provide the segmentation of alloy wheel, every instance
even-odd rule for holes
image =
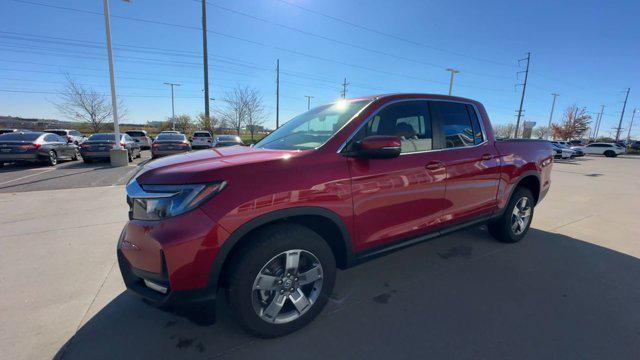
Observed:
[[[254,280],[251,296],[253,308],[257,315],[263,320],[270,323],[282,324],[296,320],[310,310],[319,297],[323,283],[323,271],[321,263],[315,255],[305,250],[296,249],[283,252],[274,257],[264,265]]]
[[[523,233],[527,227],[531,219],[531,214],[532,210],[531,201],[526,197],[521,197],[516,203],[513,209],[511,219],[511,229],[515,235],[519,235]]]

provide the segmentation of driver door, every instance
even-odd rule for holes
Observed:
[[[367,136],[376,135],[386,135],[399,136],[401,140],[401,155],[391,159],[348,158],[349,169],[352,182],[355,235],[354,247],[356,251],[367,250],[427,233],[431,227],[442,221],[442,212],[445,206],[445,190],[446,168],[436,158],[438,152],[433,152],[433,141],[431,125],[427,102],[413,100],[393,103],[383,108],[369,118],[356,134],[350,144]]]

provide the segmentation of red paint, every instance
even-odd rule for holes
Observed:
[[[370,97],[374,101],[317,150],[295,151],[269,150],[238,146],[209,149],[156,160],[147,165],[137,179],[139,184],[176,184],[227,181],[226,188],[198,209],[163,221],[129,221],[123,239],[139,248],[122,250],[131,266],[154,273],[162,272],[160,250],[164,253],[171,290],[199,289],[207,286],[214,261],[226,240],[243,225],[260,216],[280,210],[301,207],[316,207],[328,210],[339,218],[350,238],[351,251],[355,253],[424,234],[434,229],[449,226],[484,215],[491,215],[506,205],[512,189],[529,169],[540,176],[542,198],[548,189],[551,165],[542,166],[542,162],[552,158],[551,146],[542,142],[496,142],[484,107],[479,102],[455,97],[420,94],[400,94]],[[390,101],[418,98],[425,99],[462,101],[474,105],[479,111],[488,137],[485,143],[474,147],[405,154],[393,159],[370,159],[347,157],[336,152],[342,144],[368,116]],[[379,140],[395,146],[399,146],[388,138]]]

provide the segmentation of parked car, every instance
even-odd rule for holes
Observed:
[[[193,149],[211,148],[213,145],[213,139],[211,134],[207,131],[195,131],[191,139],[191,145]]]
[[[58,135],[77,145],[83,143],[87,138],[83,134],[76,130],[70,129],[45,129],[44,132],[57,134]]]
[[[632,149],[637,151],[640,150],[640,141],[634,141],[633,143],[632,141],[631,147]]]
[[[7,133],[18,132],[31,132],[31,130],[25,129],[7,128],[3,128],[5,129],[0,129],[0,135]]]
[[[519,242],[528,232],[536,205],[544,198],[550,186],[553,152],[549,141],[523,139],[496,141],[486,111],[479,102],[457,97],[420,94],[395,94],[340,101],[313,109],[291,120],[251,147],[234,146],[173,156],[147,163],[126,186],[130,220],[123,230],[118,243],[119,266],[127,288],[157,305],[204,301],[210,307],[220,287],[226,290],[231,311],[244,328],[261,337],[278,337],[301,328],[318,315],[332,294],[337,268],[346,268],[375,256],[472,225],[488,223],[489,232],[501,242]]]
[[[60,160],[78,160],[79,152],[77,145],[69,142],[64,138],[55,134],[40,132],[11,132],[0,135],[0,166],[12,162],[42,162],[54,167]]]
[[[152,145],[151,151],[153,159],[164,156],[169,155],[185,152],[191,151],[191,146],[185,135],[180,133],[176,134],[170,133],[161,133],[155,140]]]
[[[142,150],[146,150],[150,149],[153,140],[150,138],[145,130],[129,130],[131,131],[126,131],[126,135],[127,133],[134,141],[138,142],[139,145]]]
[[[551,142],[552,147],[554,152],[554,158],[558,159],[565,159],[574,158],[576,153],[572,150],[568,148],[562,146],[556,142]]]
[[[245,145],[239,136],[233,135],[217,135],[215,138],[214,147],[223,147],[241,145],[241,146]]]
[[[625,149],[620,147],[615,144],[609,143],[604,143],[598,142],[600,143],[592,143],[585,146],[580,149],[586,154],[603,155],[607,157],[615,157],[625,152]]]
[[[90,163],[98,159],[110,159],[110,150],[115,147],[115,133],[98,133],[90,136],[80,147],[80,150],[84,163]],[[141,146],[136,142],[127,134],[120,134],[120,146],[124,148],[128,151],[128,161],[132,162],[134,157],[139,159],[141,156]]]

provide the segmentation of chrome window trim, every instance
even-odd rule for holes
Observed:
[[[420,154],[421,153],[434,152],[452,150],[473,148],[481,146],[488,142],[486,131],[484,124],[484,119],[481,115],[476,105],[472,103],[464,101],[429,98],[412,98],[410,99],[400,99],[391,101],[385,104],[373,113],[362,122],[340,146],[336,152],[336,153],[340,154],[357,133],[382,110],[391,105],[402,102],[421,101],[435,101],[459,103],[472,106],[476,114],[483,137],[483,141],[480,143],[472,146],[448,148],[436,149],[415,152],[401,153],[400,155]]]

